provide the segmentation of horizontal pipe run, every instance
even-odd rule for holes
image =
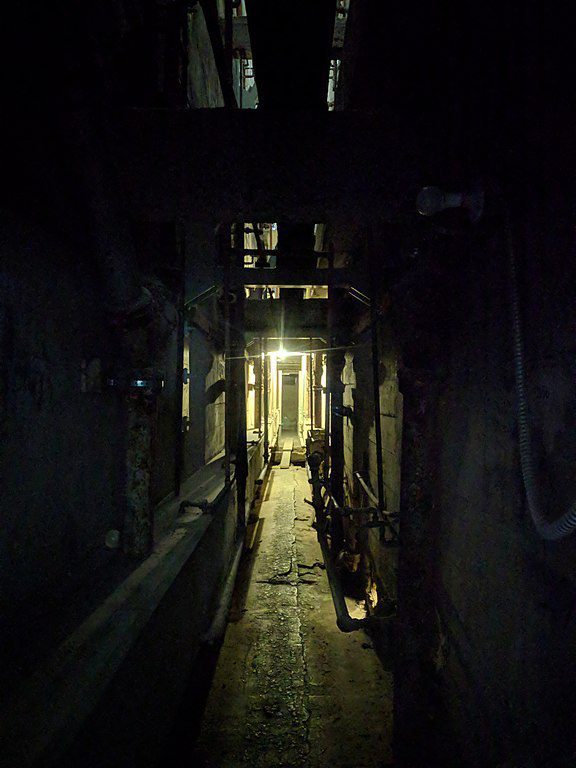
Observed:
[[[359,629],[363,629],[367,626],[366,619],[355,619],[350,616],[344,595],[336,569],[332,560],[332,556],[326,540],[326,536],[318,530],[318,540],[326,568],[326,572],[332,595],[332,600],[336,614],[336,625],[341,632],[354,632]]]
[[[255,481],[257,485],[261,485],[263,484],[265,479],[266,479],[266,475],[269,469],[269,464],[265,463],[256,481]]]
[[[336,622],[339,629],[343,632],[347,633],[363,629],[366,629],[383,620],[370,616],[361,619],[357,619],[350,616],[341,585],[338,573],[334,564],[325,534],[319,530],[317,536],[321,549],[331,592],[336,615]]]

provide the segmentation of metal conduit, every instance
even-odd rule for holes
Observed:
[[[509,256],[510,289],[513,338],[514,373],[515,377],[520,460],[523,482],[528,506],[532,520],[539,535],[546,540],[560,540],[573,533],[576,528],[576,500],[561,517],[554,521],[548,521],[542,506],[541,495],[533,459],[527,391],[520,303],[518,283],[518,270],[511,226],[508,214],[506,214],[506,232],[508,244]]]

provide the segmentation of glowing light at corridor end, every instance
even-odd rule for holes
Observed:
[[[303,352],[290,351],[286,350],[282,345],[278,350],[269,352],[266,354],[270,357],[276,359],[274,360],[282,361],[290,357],[298,357],[302,356]]]

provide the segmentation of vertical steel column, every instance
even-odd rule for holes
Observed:
[[[184,459],[185,437],[182,413],[183,409],[184,346],[186,329],[185,296],[185,249],[183,239],[180,243],[181,271],[178,300],[178,332],[176,376],[176,392],[175,425],[176,432],[175,449],[175,469],[174,486],[175,496],[179,496],[184,466]]]
[[[264,379],[263,383],[264,397],[264,462],[268,463],[270,457],[269,454],[269,387],[270,383],[269,366],[269,357],[267,351],[267,339],[264,339],[264,346],[263,360],[264,366]]]
[[[322,376],[323,354],[317,352],[314,358],[314,393],[315,397],[314,410],[314,414],[315,422],[314,427],[318,429],[322,429]]]
[[[259,344],[259,352],[254,364],[255,378],[255,407],[254,422],[257,427],[259,440],[262,436],[262,397],[263,361],[262,357],[263,341],[260,337]]]
[[[368,245],[369,251],[369,272],[373,289],[370,299],[371,331],[372,368],[373,388],[374,415],[377,461],[377,486],[378,508],[381,513],[384,509],[383,449],[382,444],[382,434],[381,415],[379,369],[379,349],[378,326],[379,321],[377,296],[375,287],[379,284],[376,275],[371,234],[369,231],[369,241]]]
[[[325,445],[324,472],[324,478],[328,479],[331,463],[331,442],[330,438],[331,432],[331,367],[330,363],[331,349],[333,345],[333,319],[334,310],[333,277],[333,266],[334,260],[333,253],[330,253],[328,257],[329,266],[328,273],[328,314],[327,321],[328,331],[328,347],[326,351],[326,374],[325,397]]]
[[[329,353],[328,351],[326,354],[326,364],[325,403],[324,441],[325,445],[324,449],[325,453],[324,464],[324,478],[327,479],[330,465],[330,376]]]

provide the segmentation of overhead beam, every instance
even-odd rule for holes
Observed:
[[[376,113],[314,113],[310,111],[292,111],[289,116],[274,111],[213,109],[184,111],[135,109],[126,111],[110,120],[112,143],[129,213],[136,218],[153,220],[268,221],[319,222],[337,218],[345,221],[389,218],[405,207],[407,198],[413,200],[419,187],[427,181],[426,169],[419,158],[426,156],[425,136],[411,137],[394,122],[393,116]]]
[[[314,285],[327,285],[332,284],[340,286],[350,285],[354,275],[349,269],[334,270],[309,268],[300,269],[282,268],[271,269],[265,268],[233,268],[231,272],[231,282],[238,285],[270,285],[299,288]]]

